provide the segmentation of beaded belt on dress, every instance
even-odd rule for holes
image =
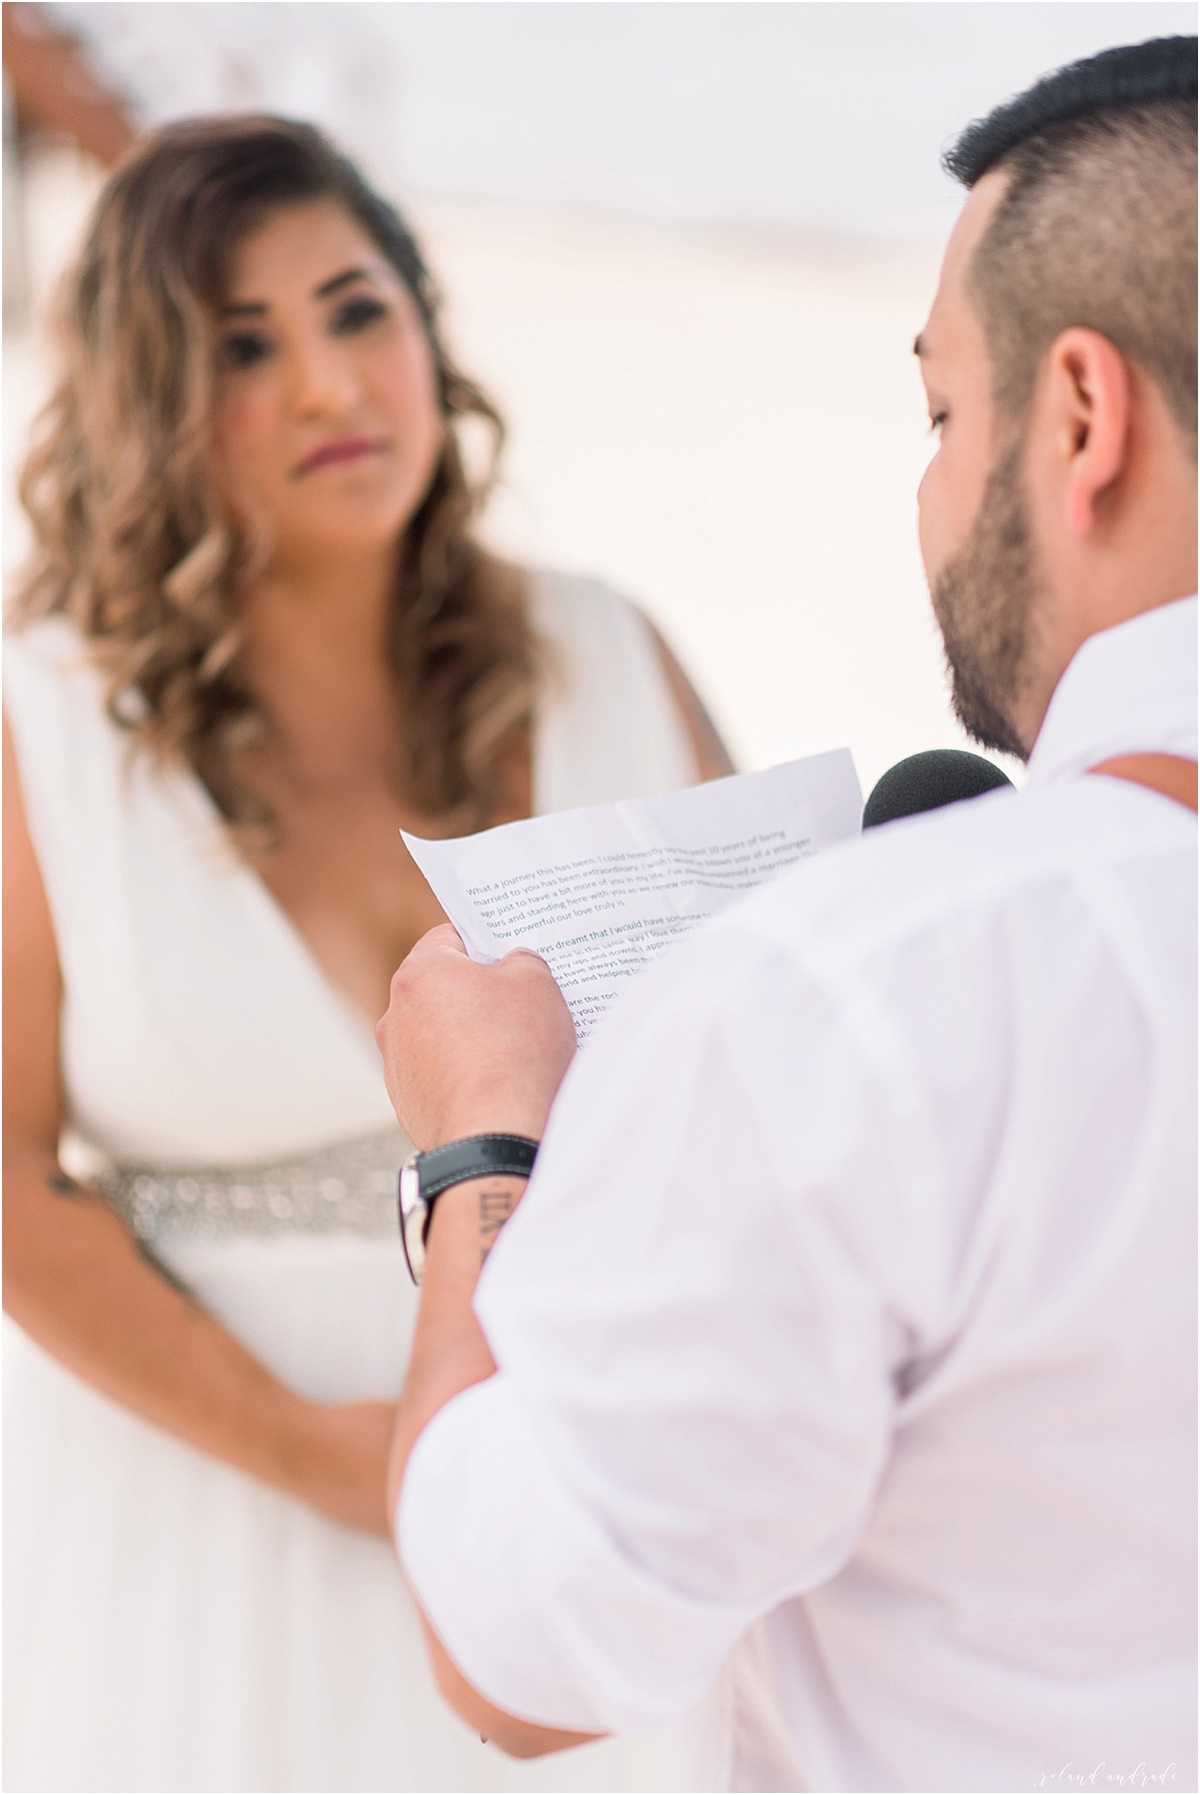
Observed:
[[[242,1165],[169,1167],[123,1165],[98,1179],[109,1202],[142,1241],[152,1241],[169,1234],[214,1239],[234,1234],[267,1235],[344,1232],[398,1238],[396,1207],[397,1173],[410,1148],[398,1128],[342,1143],[285,1160]]]

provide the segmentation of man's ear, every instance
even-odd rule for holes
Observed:
[[[1042,414],[1052,436],[1054,460],[1058,461],[1064,507],[1063,520],[1071,535],[1087,537],[1104,518],[1106,497],[1122,474],[1128,457],[1132,407],[1130,369],[1124,357],[1109,339],[1094,330],[1074,326],[1060,334],[1049,349],[1042,375]]]

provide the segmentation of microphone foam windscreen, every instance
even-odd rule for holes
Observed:
[[[983,757],[960,750],[930,750],[910,756],[890,768],[878,781],[864,807],[862,825],[865,829],[977,796],[1012,783],[1000,769]]]

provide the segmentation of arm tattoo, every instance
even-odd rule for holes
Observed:
[[[481,1251],[481,1265],[485,1262],[496,1237],[514,1209],[519,1193],[506,1186],[484,1186],[479,1192],[479,1225],[482,1244]]]
[[[45,1184],[58,1195],[87,1197],[95,1194],[58,1168],[46,1175]]]

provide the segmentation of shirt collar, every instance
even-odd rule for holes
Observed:
[[[1027,789],[1080,775],[1104,760],[1120,754],[1155,752],[1197,758],[1197,600],[1195,596],[1165,604],[1091,637],[1077,651],[1055,689],[1028,763]]]

